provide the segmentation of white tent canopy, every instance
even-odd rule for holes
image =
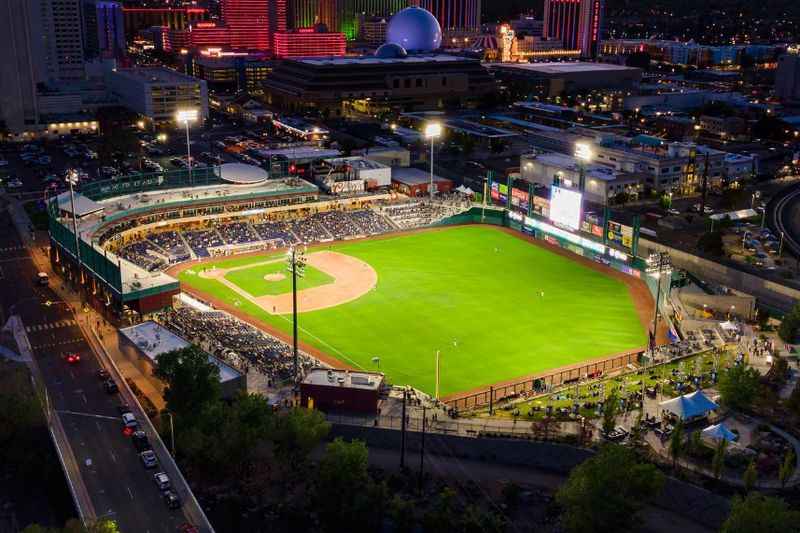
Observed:
[[[695,392],[677,397],[660,403],[661,408],[670,412],[682,420],[686,420],[703,416],[719,407],[716,403],[709,399],[700,389]]]
[[[712,425],[702,430],[701,435],[702,438],[717,442],[724,440],[731,442],[737,440],[737,436],[732,432],[723,424]]]

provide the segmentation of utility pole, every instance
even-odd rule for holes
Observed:
[[[421,495],[423,490],[424,470],[424,449],[425,445],[426,423],[426,406],[423,405],[422,432],[421,439],[420,456],[419,479],[419,491]]]
[[[708,172],[709,166],[709,156],[707,151],[705,155],[705,160],[702,181],[700,212],[701,217],[705,214],[705,210],[707,195]]]
[[[402,414],[401,433],[401,446],[400,465],[401,471],[405,469],[405,464],[406,422],[406,414],[407,390],[405,387],[403,390]]]

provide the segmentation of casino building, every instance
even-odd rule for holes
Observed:
[[[469,107],[495,88],[493,78],[477,59],[439,53],[442,34],[439,24],[429,12],[417,7],[409,7],[392,17],[387,28],[387,42],[378,49],[374,56],[334,58],[330,57],[300,58],[283,62],[264,83],[265,98],[269,104],[292,110],[315,108],[335,116],[345,114],[349,108],[371,113],[389,109],[405,111],[451,107]]]

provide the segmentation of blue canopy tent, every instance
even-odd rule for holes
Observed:
[[[702,438],[717,442],[724,440],[731,442],[738,440],[738,436],[729,430],[723,423],[709,426],[701,431],[701,436]]]
[[[660,403],[661,408],[668,411],[673,414],[681,420],[686,421],[704,417],[711,411],[716,410],[719,406],[705,395],[700,389],[695,392],[677,397]]]

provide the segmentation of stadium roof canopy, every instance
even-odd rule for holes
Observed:
[[[75,192],[74,195],[75,213],[77,217],[81,217],[104,210],[104,206],[79,193]],[[58,207],[60,211],[72,214],[72,205],[69,192],[64,192],[57,196]]]
[[[709,399],[700,389],[692,393],[680,396],[660,403],[661,408],[666,410],[672,413],[682,420],[690,419],[702,416],[718,408],[718,404]]]
[[[269,175],[267,171],[258,166],[241,163],[226,163],[220,166],[220,176],[222,180],[232,184],[247,185],[255,185],[263,183],[268,179]]]

